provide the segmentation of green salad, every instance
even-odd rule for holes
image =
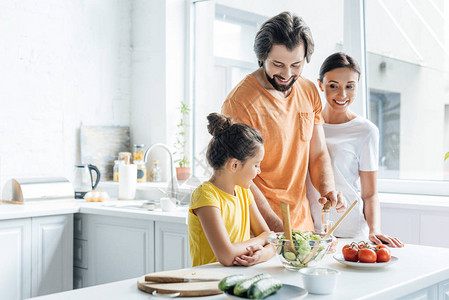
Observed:
[[[292,239],[294,247],[297,253],[292,252],[286,245],[287,241],[284,234],[278,236],[277,241],[277,254],[283,257],[284,259],[283,263],[287,263],[291,266],[298,268],[307,267],[309,263],[315,262],[320,260],[325,254],[329,243],[325,241],[321,241],[321,236],[315,234],[311,232],[298,232],[292,231]],[[307,256],[312,252],[314,246],[319,248],[314,251],[312,258]],[[307,261],[304,260],[307,258]]]

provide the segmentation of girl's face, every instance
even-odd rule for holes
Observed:
[[[252,181],[260,172],[260,165],[262,160],[264,156],[264,150],[263,145],[260,145],[257,150],[255,155],[251,158],[247,159],[245,163],[241,163],[236,173],[236,184],[244,188],[249,188]]]
[[[319,87],[324,93],[327,103],[332,109],[339,112],[343,112],[347,110],[348,106],[354,101],[356,97],[357,87],[359,79],[359,74],[356,72],[348,68],[338,68],[333,70],[326,73],[325,74],[322,82],[318,79]]]

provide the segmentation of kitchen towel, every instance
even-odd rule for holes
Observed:
[[[135,199],[136,192],[137,174],[137,166],[134,164],[123,164],[119,166],[119,191],[118,200],[131,200]]]

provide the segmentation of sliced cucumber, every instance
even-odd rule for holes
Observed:
[[[296,260],[296,256],[293,252],[287,251],[285,252],[284,253],[284,257],[288,260],[292,261]]]

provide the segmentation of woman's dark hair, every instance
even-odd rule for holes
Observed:
[[[338,52],[327,57],[321,66],[319,75],[319,79],[322,83],[325,75],[328,72],[338,68],[346,68],[350,69],[358,74],[360,78],[360,68],[357,62],[350,56],[344,53]]]
[[[243,162],[255,155],[258,147],[263,144],[263,139],[261,133],[256,129],[246,124],[240,123],[234,123],[231,117],[226,116],[216,113],[212,113],[207,116],[209,123],[207,127],[209,132],[213,137],[209,143],[206,155],[209,165],[215,170],[222,168],[225,163],[231,158],[235,158]]]
[[[271,49],[274,44],[283,45],[288,49],[292,50],[303,42],[305,50],[305,57],[308,63],[309,62],[314,51],[314,42],[310,28],[308,26],[301,17],[299,17],[289,12],[283,12],[266,21],[259,30],[256,35],[254,45],[254,50],[258,60],[259,66],[261,67],[266,59]]]

